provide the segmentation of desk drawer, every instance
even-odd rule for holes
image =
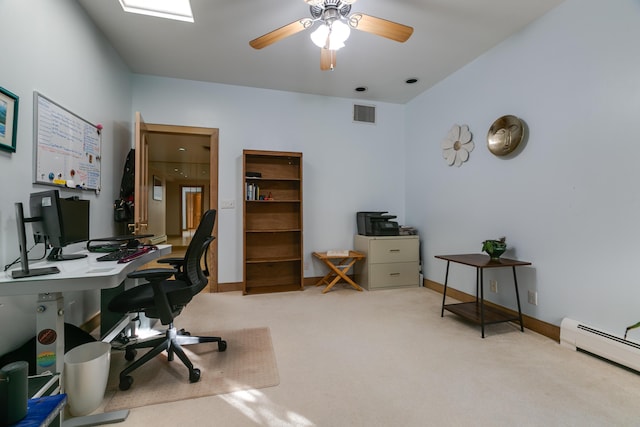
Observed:
[[[419,266],[417,262],[408,262],[406,263],[370,264],[369,285],[370,289],[380,288],[410,286],[419,286]]]
[[[394,239],[384,240],[380,240],[372,240],[369,247],[368,260],[371,263],[388,263],[409,262],[418,260],[419,254],[419,239]]]

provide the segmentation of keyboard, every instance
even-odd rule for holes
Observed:
[[[108,253],[97,258],[97,261],[115,261],[119,263],[126,263],[131,261],[153,250],[158,248],[155,246],[143,246],[136,248],[123,248],[113,252]]]

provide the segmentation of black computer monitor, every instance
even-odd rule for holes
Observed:
[[[16,270],[12,271],[12,278],[21,278],[58,273],[59,269],[55,266],[36,268],[30,268],[29,264],[28,255],[26,234],[25,227],[25,223],[31,222],[31,218],[25,218],[22,203],[16,203],[15,205],[17,226],[19,246],[20,250],[21,270]]]
[[[89,201],[74,198],[66,199],[61,199],[58,190],[49,190],[44,192],[32,193],[30,197],[30,211],[33,222],[32,227],[35,242],[49,244],[53,247],[47,258],[51,261],[61,261],[87,257],[83,254],[63,254],[61,249],[70,244],[89,240]]]

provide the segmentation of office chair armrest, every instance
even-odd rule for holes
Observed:
[[[134,279],[145,279],[151,282],[158,281],[166,280],[168,279],[178,272],[176,269],[164,268],[156,268],[150,269],[138,270],[128,274],[127,277]]]
[[[182,266],[184,263],[184,258],[178,257],[167,257],[169,258],[164,258],[157,260],[157,263],[165,264],[169,264],[173,266]]]

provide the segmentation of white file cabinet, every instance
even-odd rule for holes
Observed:
[[[419,236],[415,235],[405,236],[369,236],[355,235],[355,250],[366,254],[366,258],[355,266],[354,272],[357,283],[368,290],[419,286]]]

